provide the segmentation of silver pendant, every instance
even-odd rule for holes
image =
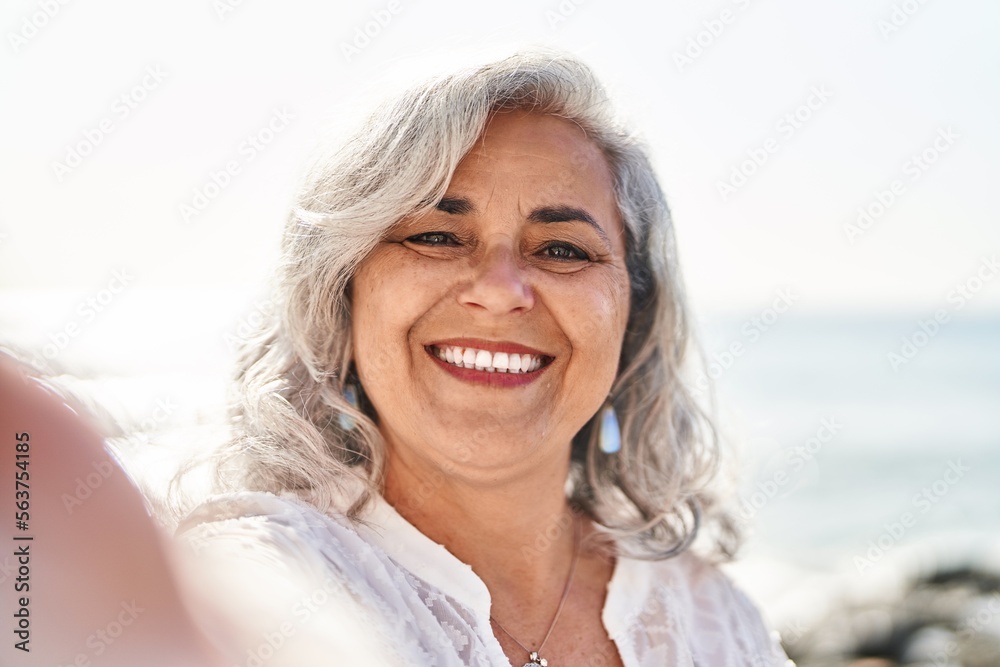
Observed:
[[[529,658],[530,662],[524,664],[523,667],[547,667],[548,663],[546,659],[539,657],[538,652],[534,651],[529,653]]]

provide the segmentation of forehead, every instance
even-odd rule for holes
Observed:
[[[585,197],[591,205],[613,212],[613,217],[617,218],[617,204],[614,196],[613,177],[607,158],[595,142],[590,139],[579,125],[558,116],[516,110],[496,113],[489,120],[484,132],[456,169],[451,185],[494,187],[498,185],[518,185],[543,199],[564,196]]]

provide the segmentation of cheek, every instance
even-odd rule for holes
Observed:
[[[629,312],[629,282],[613,275],[580,289],[563,295],[561,299],[564,326],[571,339],[575,352],[587,357],[591,372],[599,371],[602,376],[609,373],[613,376],[617,371],[617,364]]]
[[[440,281],[430,280],[407,260],[406,253],[392,252],[390,247],[367,260],[359,269],[353,282],[353,341],[356,357],[365,374],[374,378],[377,373],[384,378],[386,371],[398,372],[409,356],[409,335],[414,326],[429,308],[435,296],[435,285],[440,286]]]
[[[619,345],[623,341],[630,313],[631,299],[631,288],[627,273],[624,270],[614,281],[613,311],[611,315],[615,324],[614,330],[616,339]]]
[[[390,297],[394,291],[392,277],[384,263],[375,258],[370,258],[359,269],[353,281],[352,304],[352,326],[354,357],[362,375],[362,383],[367,384],[364,379],[379,377],[393,364],[393,358],[398,355],[395,345],[389,345],[396,332],[396,326],[393,318],[399,314]]]
[[[622,268],[612,274],[607,281],[600,300],[603,308],[601,315],[607,322],[606,336],[610,342],[619,347],[623,339],[629,316],[631,291],[629,278],[626,270]]]

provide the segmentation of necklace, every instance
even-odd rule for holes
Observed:
[[[580,543],[580,525],[578,519],[574,525],[574,550],[569,573],[557,609],[546,633],[536,651],[530,650],[501,625],[499,621],[491,615],[490,619],[512,640],[527,653],[529,662],[522,667],[547,667],[548,661],[539,654],[551,634],[566,601],[572,582],[578,559]]]

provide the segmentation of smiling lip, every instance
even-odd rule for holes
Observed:
[[[496,387],[520,387],[535,381],[553,361],[554,357],[534,348],[514,343],[467,338],[455,338],[433,342],[424,346],[429,357],[443,369],[455,377],[468,382]],[[473,348],[477,350],[484,350],[492,354],[500,352],[510,355],[532,355],[540,358],[541,362],[538,368],[529,372],[502,372],[460,367],[438,357],[437,351],[447,347]]]

